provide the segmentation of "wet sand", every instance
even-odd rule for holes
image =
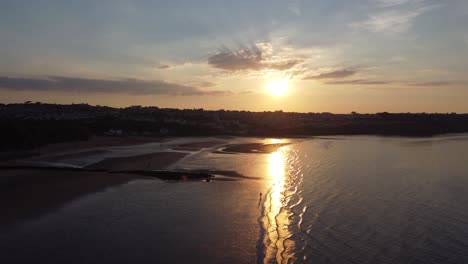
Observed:
[[[199,151],[204,148],[209,148],[219,144],[220,144],[224,143],[220,141],[209,141],[207,142],[194,142],[182,144],[179,144],[176,148],[172,148],[175,150],[186,151]]]
[[[66,163],[68,159],[79,159],[109,151],[108,158],[83,168],[47,168],[27,169],[28,164],[17,164],[17,169],[0,167],[0,202],[5,215],[0,221],[0,231],[10,239],[3,245],[12,245],[13,253],[6,253],[7,259],[18,260],[27,259],[40,253],[60,260],[61,255],[48,249],[58,249],[62,252],[72,252],[74,248],[85,248],[90,259],[99,259],[103,262],[126,263],[121,259],[131,255],[133,261],[139,256],[143,260],[159,260],[151,262],[170,262],[181,263],[207,261],[211,263],[255,263],[258,236],[259,192],[265,193],[261,175],[254,169],[243,170],[237,164],[245,159],[258,161],[263,165],[267,156],[261,155],[236,155],[236,153],[267,153],[285,144],[248,144],[224,145],[233,150],[232,155],[214,155],[228,160],[217,164],[210,153],[223,143],[208,138],[205,142],[177,143],[168,142],[167,147],[155,145],[154,151],[164,151],[134,156],[121,157],[123,153],[139,153],[135,151],[124,152],[118,148],[108,150],[104,147],[49,150],[48,155],[42,155],[38,160],[52,161],[52,166],[60,161]],[[171,164],[182,164],[198,156],[205,160],[200,167],[180,166],[171,171],[163,171]],[[124,245],[128,253],[106,255],[101,253],[116,249],[115,242]],[[196,179],[182,184],[172,184],[154,178],[175,180]],[[185,254],[172,253],[166,249],[168,245],[175,250],[183,246]],[[211,174],[218,176],[210,183],[201,181]],[[101,250],[93,251],[95,240],[100,239]],[[170,151],[177,148],[186,148],[187,153]],[[77,239],[67,240],[64,236],[74,236],[80,234]],[[151,151],[153,147],[140,146]],[[49,238],[44,241],[36,242],[45,237]],[[22,233],[29,238],[23,240]],[[203,241],[197,242],[201,236]],[[73,244],[63,244],[68,241]],[[15,163],[9,162],[10,167]]]
[[[179,160],[188,155],[188,153],[174,152],[158,152],[154,153],[135,156],[110,158],[90,165],[85,168],[90,169],[98,169],[114,171],[131,170],[160,170],[173,163]]]
[[[204,169],[194,170],[162,171],[167,167],[186,157],[189,153],[168,151],[132,156],[108,158],[83,168],[57,168],[40,165],[45,167],[37,167],[30,161],[38,161],[55,162],[68,159],[77,159],[107,152],[105,147],[148,143],[155,140],[148,138],[96,138],[87,142],[55,144],[43,147],[38,151],[42,154],[31,158],[2,162],[0,170],[0,205],[3,209],[0,225],[4,226],[25,219],[34,218],[55,210],[73,200],[88,194],[102,191],[107,188],[120,185],[139,178],[157,178],[167,180],[205,179],[211,180],[214,175],[222,176],[215,179],[224,181],[258,179],[258,178],[243,175],[235,171],[223,170],[208,170]],[[227,145],[224,150],[228,153],[269,153],[286,144],[272,144],[252,143],[246,144]],[[197,151],[224,143],[220,141],[206,141],[204,142],[192,142],[180,144],[174,149]]]
[[[265,144],[263,143],[247,143],[245,144],[233,144],[229,145],[221,150],[216,152],[221,154],[224,153],[271,153],[275,152],[280,148],[284,146],[291,144],[289,143]]]
[[[85,141],[71,142],[51,144],[38,148],[37,151],[43,154],[47,155],[51,153],[70,152],[70,151],[87,150],[97,148],[111,147],[118,146],[125,146],[136,145],[154,142],[162,142],[167,140],[163,138],[145,137],[113,137],[97,136]]]
[[[163,138],[145,137],[113,137],[97,136],[85,141],[67,142],[49,144],[44,146],[28,150],[24,150],[4,151],[0,152],[0,161],[7,162],[17,161],[20,160],[24,162],[39,161],[53,162],[59,160],[80,158],[96,154],[100,154],[106,152],[105,148],[121,146],[127,146],[138,145],[157,142],[163,142],[167,140]]]
[[[92,150],[88,150],[82,151],[63,154],[52,154],[45,156],[34,157],[28,160],[33,161],[39,161],[54,162],[62,160],[73,159],[75,159],[89,156],[94,155],[106,153],[107,151],[103,149],[96,149]]]
[[[150,172],[154,170],[160,170],[188,155],[188,153],[174,152],[159,152],[144,155],[125,157],[109,158],[86,167],[82,169],[78,168],[58,168],[43,166],[35,168],[29,163],[35,159],[29,159],[21,161],[14,161],[2,162],[0,170],[0,205],[2,209],[2,216],[0,220],[0,227],[25,219],[34,218],[55,210],[70,201],[88,194],[101,191],[109,187],[120,185],[139,178],[156,178],[168,180],[200,179],[209,178],[206,173],[197,172],[193,173],[187,172],[176,172],[166,171]],[[54,162],[63,159],[84,157],[104,152],[98,149],[81,151],[64,154],[56,154],[51,151],[55,146],[47,148],[53,153],[37,160]],[[61,151],[71,146],[60,146]]]
[[[188,172],[203,173],[207,174],[220,175],[226,177],[226,178],[218,179],[214,179],[217,180],[224,180],[229,177],[231,179],[229,180],[241,179],[245,179],[256,180],[260,179],[260,177],[256,177],[248,176],[242,174],[236,171],[224,170],[215,170],[201,169],[197,169],[195,170],[191,170]],[[183,170],[177,170],[180,171],[185,171]]]

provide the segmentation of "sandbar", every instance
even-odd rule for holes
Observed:
[[[271,153],[275,152],[280,148],[284,146],[291,144],[289,143],[288,143],[266,144],[262,143],[248,143],[244,144],[234,144],[228,145],[224,148],[215,152],[216,153],[224,154],[233,153]]]
[[[159,170],[163,169],[167,166],[179,160],[188,155],[188,153],[176,152],[157,152],[153,153],[135,156],[109,158],[96,163],[90,165],[85,168],[90,169],[98,169],[114,171],[142,170]]]

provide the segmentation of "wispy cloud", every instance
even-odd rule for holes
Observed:
[[[385,11],[374,14],[369,15],[367,19],[363,21],[359,22],[352,23],[349,25],[353,28],[367,31],[375,33],[398,34],[407,32],[411,27],[413,23],[415,18],[434,8],[434,6],[423,6],[425,7],[420,7],[414,10],[393,10]]]
[[[303,79],[305,80],[316,79],[318,80],[323,79],[336,79],[345,78],[354,75],[356,72],[352,70],[342,69],[343,70],[338,70],[330,72],[322,73],[317,75],[307,76]]]
[[[468,81],[456,81],[452,80],[446,81],[428,81],[424,82],[394,81],[381,80],[359,79],[354,79],[350,80],[333,80],[324,82],[324,84],[331,85],[395,85],[402,86],[425,87],[439,87],[460,86],[468,86]]]
[[[211,87],[216,86],[216,83],[208,81],[193,81],[191,82],[190,83],[190,84],[196,87],[202,87],[206,88],[207,87]]]
[[[468,81],[458,81],[450,80],[448,81],[437,81],[419,82],[407,83],[408,86],[412,86],[431,87],[450,86],[460,86],[467,85],[468,87]]]
[[[37,78],[24,78],[0,77],[0,90],[19,91],[40,91],[63,92],[76,92],[99,93],[113,93],[126,94],[149,95],[215,95],[228,94],[231,92],[223,91],[205,91],[193,86],[182,85],[158,80],[152,81],[148,81],[133,79],[114,80],[94,79],[90,79],[75,77],[50,77],[42,79]]]
[[[372,0],[378,5],[384,7],[388,7],[402,5],[410,3],[419,3],[425,1],[423,0]]]
[[[387,81],[370,80],[362,79],[356,79],[352,80],[337,80],[329,81],[325,82],[325,84],[330,85],[378,85],[391,84],[391,82]]]
[[[290,0],[288,7],[288,10],[297,15],[297,16],[301,16],[301,10],[302,0]]]

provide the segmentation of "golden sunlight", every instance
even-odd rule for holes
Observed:
[[[269,82],[268,87],[268,92],[273,95],[276,96],[282,96],[287,93],[289,86],[289,80],[285,78],[281,79],[274,79]]]
[[[276,260],[276,263],[288,263],[293,256],[290,252],[291,248],[294,248],[294,243],[289,238],[291,234],[288,227],[290,223],[288,218],[290,214],[289,210],[284,206],[288,199],[285,195],[287,182],[286,175],[286,170],[287,148],[281,148],[279,151],[269,154],[268,167],[268,172],[270,179],[271,188],[265,200],[265,216],[262,221],[267,231],[263,242],[266,248],[265,257],[263,263],[270,263]]]

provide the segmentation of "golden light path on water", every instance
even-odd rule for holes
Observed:
[[[263,242],[265,246],[265,254],[264,263],[287,263],[294,257],[292,250],[294,247],[294,242],[288,239],[291,235],[291,234],[288,228],[289,224],[289,210],[284,207],[288,199],[285,195],[287,182],[288,183],[286,167],[287,151],[288,147],[282,147],[276,152],[270,154],[268,161],[268,170],[270,190],[265,200],[265,214],[263,218],[263,223],[266,233]]]

